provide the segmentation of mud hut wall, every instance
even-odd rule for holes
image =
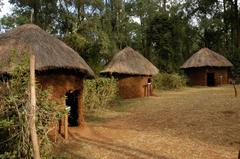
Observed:
[[[228,84],[229,82],[229,69],[227,68],[210,68],[206,67],[204,68],[196,68],[186,69],[185,72],[188,78],[189,82],[190,85],[207,86],[207,73],[214,73],[215,83],[216,87],[218,85],[224,84]]]
[[[126,99],[127,98],[131,98],[144,97],[145,95],[145,87],[150,77],[146,76],[133,76],[129,75],[129,76],[124,75],[120,75],[118,76],[118,80],[119,92],[121,97]]]
[[[78,120],[79,126],[83,126],[81,125],[84,124],[83,110],[83,81],[82,77],[74,75],[70,75],[58,74],[57,75],[53,74],[47,75],[38,75],[37,77],[37,81],[39,82],[43,89],[51,88],[52,90],[52,98],[57,101],[64,104],[65,106],[65,95],[68,91],[75,90],[79,90],[80,93],[78,99]]]
[[[80,95],[79,93],[78,102],[78,116],[79,114],[78,118],[78,122],[79,126],[84,126],[85,123],[84,120],[83,112],[84,114],[83,109],[83,80],[81,80],[81,87],[79,87],[79,90],[78,88]]]
[[[188,81],[190,85],[193,85],[206,86],[207,84],[206,70],[205,69],[201,69],[197,68],[196,69],[192,68],[190,69],[186,69],[185,72],[188,78]]]
[[[229,69],[227,68],[207,68],[206,73],[214,73],[215,83],[215,85],[221,85],[228,84],[229,82]]]

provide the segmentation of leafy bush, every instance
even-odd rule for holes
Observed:
[[[28,111],[29,97],[29,69],[28,60],[26,57],[15,69],[11,75],[11,79],[9,79],[7,83],[3,82],[1,83],[0,92],[0,154],[0,158],[32,158],[33,156],[32,144],[30,139],[29,126],[29,115]],[[40,148],[40,151],[42,158],[52,158],[52,145],[47,135],[51,124],[57,121],[64,113],[64,109],[61,113],[54,110],[58,107],[62,107],[59,104],[51,100],[47,100],[50,98],[49,91],[43,91],[38,87],[36,91],[37,95],[36,120],[36,125]]]
[[[177,89],[184,87],[186,85],[186,81],[185,77],[180,75],[176,73],[169,74],[167,73],[159,73],[159,74],[153,77],[153,87],[156,89],[162,90]]]
[[[115,100],[117,96],[118,88],[116,79],[112,78],[96,78],[98,79],[86,80],[84,82],[84,91],[83,95],[84,101],[84,107],[86,112],[90,112],[98,109],[106,107],[109,103]]]

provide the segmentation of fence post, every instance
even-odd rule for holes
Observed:
[[[40,159],[40,153],[39,148],[37,135],[35,121],[36,98],[36,94],[35,77],[35,58],[34,54],[31,53],[30,56],[30,96],[29,113],[29,126],[31,138],[32,143],[33,147],[33,153],[34,159]]]
[[[236,98],[238,95],[236,87],[235,82],[235,81],[232,82],[234,88],[235,96]]]
[[[68,115],[66,114],[64,118],[64,135],[65,139],[68,139]]]

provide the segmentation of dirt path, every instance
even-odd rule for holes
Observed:
[[[100,115],[105,120],[98,122],[89,122],[87,127],[83,129],[71,128],[70,133],[70,139],[69,143],[62,147],[66,152],[71,153],[72,158],[103,159],[123,159],[123,158],[149,159],[236,159],[240,145],[240,98],[234,98],[232,87],[222,87],[220,88],[190,88],[180,91],[158,92],[156,97],[121,101],[119,105],[115,107],[115,112],[110,112]]]

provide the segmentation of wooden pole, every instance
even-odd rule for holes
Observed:
[[[153,94],[153,91],[152,84],[151,82],[150,89],[150,96],[154,95]]]
[[[221,74],[220,79],[220,83],[221,87],[222,85],[223,81],[222,83],[223,79],[223,76]]]
[[[235,95],[236,98],[238,95],[237,90],[235,85],[235,81],[233,84]]]
[[[39,148],[37,135],[35,121],[35,117],[36,101],[35,78],[35,56],[32,54],[30,54],[30,96],[29,113],[29,124],[31,139],[33,147],[33,153],[34,159],[40,159],[40,153]]]
[[[68,114],[66,114],[63,118],[63,120],[64,124],[63,122],[64,128],[64,136],[65,140],[68,139]],[[67,108],[66,105],[67,107],[66,99],[65,101],[65,108]]]
[[[57,140],[58,128],[58,124],[56,122],[54,130],[54,142],[58,141]]]
[[[59,123],[58,126],[58,133],[61,134],[62,121],[61,119],[57,122]]]
[[[30,20],[32,24],[33,22],[34,9],[32,9],[31,12],[31,17]]]
[[[65,115],[64,124],[64,135],[65,139],[68,139],[68,115]]]
[[[235,83],[236,83],[235,80],[231,79],[230,78],[230,82],[233,86],[235,94],[235,97],[239,96],[238,95]]]

